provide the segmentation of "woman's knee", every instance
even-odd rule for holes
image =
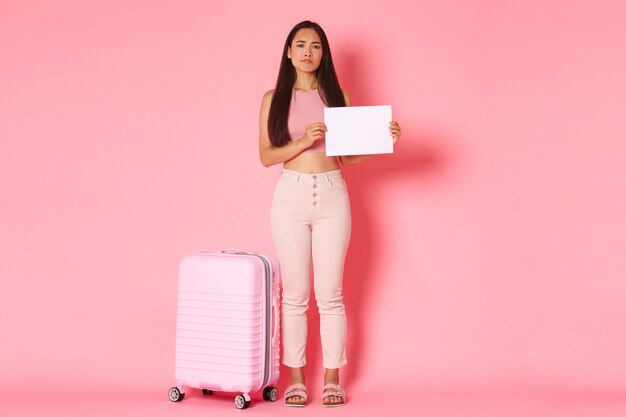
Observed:
[[[305,313],[308,309],[309,302],[309,298],[308,294],[290,294],[284,291],[281,302],[282,306],[283,314],[298,314]]]
[[[343,302],[343,298],[340,294],[339,296],[323,297],[325,296],[317,296],[316,299],[318,310],[320,315],[341,315],[345,314],[345,307]]]

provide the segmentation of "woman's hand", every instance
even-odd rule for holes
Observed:
[[[389,127],[391,135],[393,139],[393,144],[397,144],[395,143],[399,140],[401,133],[401,129],[399,123],[395,121],[391,121]]]
[[[304,144],[308,147],[312,146],[318,139],[323,139],[327,130],[326,126],[323,122],[318,122],[312,124],[308,126],[302,139]]]

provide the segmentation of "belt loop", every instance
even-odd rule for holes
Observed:
[[[328,173],[329,172],[325,172],[325,177],[328,184],[332,185],[332,182],[330,177]]]
[[[299,182],[300,177],[300,173],[298,171],[296,178],[296,183]]]

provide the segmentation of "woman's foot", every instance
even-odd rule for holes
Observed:
[[[303,368],[290,368],[291,372],[290,381],[290,385],[287,389],[285,393],[285,404],[288,406],[302,407],[306,406],[307,402],[307,391],[305,385],[304,372]]]
[[[323,400],[322,405],[326,407],[333,407],[342,406],[345,402],[345,393],[339,385],[339,369],[326,369],[326,372],[324,378],[325,385],[323,391]]]
[[[285,405],[292,407],[302,407],[306,406],[307,402],[307,391],[305,385],[300,383],[296,383],[288,387],[285,393]]]

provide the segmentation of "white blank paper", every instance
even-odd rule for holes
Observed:
[[[389,129],[389,125],[392,120],[391,105],[382,105],[380,106],[328,107],[324,109],[324,122],[327,128],[325,135],[326,143],[326,156],[332,156],[393,153],[393,141]]]

